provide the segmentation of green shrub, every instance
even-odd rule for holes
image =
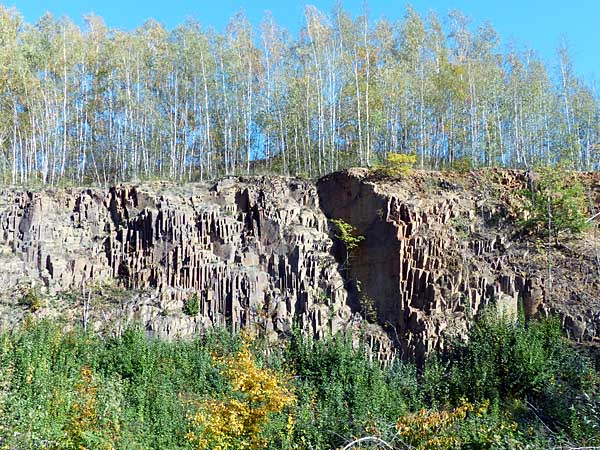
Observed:
[[[398,363],[394,370],[381,368],[377,363],[370,361],[364,349],[354,349],[351,341],[340,336],[318,341],[304,337],[299,333],[294,333],[284,351],[284,360],[296,376],[299,409],[297,413],[295,441],[305,443],[301,448],[328,449],[342,447],[345,442],[344,437],[360,436],[368,434],[385,435],[388,430],[388,424],[392,424],[408,410],[414,400],[404,396],[408,392],[417,393],[408,388],[401,389],[401,386],[416,386],[416,371],[402,370],[402,365]]]
[[[600,429],[591,427],[592,408],[589,399],[595,398],[595,407],[599,407],[600,381],[589,360],[575,351],[564,337],[558,320],[550,319],[525,323],[499,317],[494,312],[488,312],[479,319],[470,330],[468,343],[457,344],[447,360],[446,371],[449,382],[449,395],[455,404],[462,398],[467,398],[475,403],[489,400],[496,404],[508,404],[516,402],[524,405],[534,421],[542,418],[545,424],[555,430],[581,438],[582,433],[577,433],[578,428],[585,429],[589,439],[600,440]]]
[[[581,183],[577,181],[572,173],[557,167],[547,167],[540,170],[540,176],[538,181],[534,183],[533,189],[522,191],[525,198],[525,209],[529,215],[526,219],[521,221],[523,228],[531,232],[546,236],[550,233],[557,240],[559,233],[566,232],[578,235],[586,229],[586,201],[584,189]]]
[[[183,310],[184,313],[189,316],[197,316],[199,312],[199,308],[200,304],[199,299],[197,293],[193,293],[184,303]]]
[[[26,293],[19,299],[19,304],[27,307],[31,312],[35,312],[42,307],[43,301],[41,293],[39,289],[31,287],[33,288],[28,289]]]
[[[463,156],[455,159],[452,163],[452,170],[457,172],[461,174],[466,174],[473,169],[474,166],[472,158],[469,156]]]
[[[292,372],[292,388],[299,400],[286,411],[270,414],[260,428],[261,449],[321,449],[342,448],[350,439],[368,435],[381,437],[397,448],[443,448],[521,448],[536,449],[556,447],[568,442],[591,446],[600,444],[598,372],[563,339],[558,322],[552,320],[528,323],[499,320],[488,314],[479,319],[471,330],[468,343],[455,344],[450,355],[430,359],[421,373],[410,363],[397,360],[388,367],[379,366],[363,348],[355,348],[351,339],[340,336],[317,341],[294,332],[281,349],[270,347],[267,354],[259,343],[244,347],[238,335],[219,329],[195,340],[167,342],[147,338],[142,327],[130,327],[120,337],[100,337],[79,329],[66,333],[58,323],[31,321],[26,325],[0,334],[0,448],[47,448],[190,449],[190,419],[200,411],[196,407],[240,395],[230,381],[264,368],[281,375]],[[253,353],[246,356],[254,369],[226,372],[242,348]]]

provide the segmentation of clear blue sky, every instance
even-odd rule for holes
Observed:
[[[600,0],[412,0],[411,4],[423,14],[432,8],[442,16],[452,9],[458,9],[470,16],[475,24],[490,21],[498,31],[504,43],[515,42],[521,47],[534,48],[546,61],[554,63],[554,52],[558,42],[564,36],[569,44],[576,72],[590,81],[600,81]],[[270,10],[281,25],[295,33],[302,24],[303,5],[310,3],[325,11],[330,11],[336,0],[159,0],[0,0],[7,6],[15,6],[24,16],[27,22],[35,22],[46,10],[57,16],[67,15],[80,24],[83,14],[92,12],[103,17],[109,27],[131,30],[142,24],[144,20],[151,17],[171,28],[191,17],[198,19],[203,25],[222,30],[232,15],[242,8],[254,24],[259,24],[265,10]],[[376,19],[384,15],[392,20],[402,18],[407,3],[403,0],[369,0],[368,4],[372,19]],[[359,15],[364,0],[347,0],[343,2],[346,10]]]

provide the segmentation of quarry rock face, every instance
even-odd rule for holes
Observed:
[[[328,230],[328,221],[320,210],[316,188],[307,182],[276,178],[226,178],[213,185],[116,186],[107,191],[98,189],[44,191],[39,193],[4,192],[0,215],[0,234],[3,258],[1,262],[4,297],[14,295],[14,287],[26,279],[25,273],[54,292],[70,290],[78,292],[113,281],[134,292],[146,292],[146,300],[135,306],[137,317],[142,319],[148,329],[164,336],[185,336],[215,325],[231,325],[235,330],[251,324],[269,333],[287,332],[296,325],[316,336],[337,332],[352,322],[343,280],[330,250],[332,243]],[[198,298],[199,313],[194,317],[176,313],[193,294]]]
[[[340,218],[356,228],[356,233],[365,238],[349,260],[349,278],[356,283],[357,304],[374,304],[378,322],[393,338],[400,354],[419,361],[434,349],[443,350],[450,336],[464,336],[470,320],[487,308],[495,310],[498,314],[516,317],[521,306],[526,319],[551,313],[560,317],[568,334],[576,340],[598,340],[600,336],[600,283],[599,270],[586,242],[579,242],[581,253],[572,259],[556,251],[551,264],[551,293],[549,287],[546,254],[530,248],[514,232],[514,226],[502,223],[510,214],[510,196],[526,187],[526,178],[517,171],[497,171],[492,181],[481,179],[481,174],[473,173],[459,184],[433,173],[415,174],[401,181],[375,176],[368,169],[353,169],[325,176],[318,184],[322,209],[329,218]],[[538,259],[529,255],[535,251]]]
[[[20,298],[35,289],[45,294],[37,315],[65,317],[101,331],[118,331],[134,320],[142,323],[150,334],[168,338],[188,337],[215,326],[248,327],[277,340],[296,327],[317,338],[341,331],[359,334],[384,361],[396,355],[421,362],[430,351],[446,347],[449,336],[464,336],[469,322],[489,304],[514,318],[520,306],[527,318],[550,313],[558,315],[574,340],[597,340],[600,336],[599,275],[591,254],[575,257],[555,255],[550,295],[546,261],[527,244],[515,240],[503,223],[510,213],[509,200],[493,195],[481,178],[460,184],[438,174],[420,173],[403,180],[377,177],[362,168],[324,176],[316,185],[299,179],[278,177],[227,177],[213,184],[124,184],[107,189],[62,189],[31,192],[4,190],[0,202],[0,325],[5,327],[20,321],[28,312]],[[328,219],[340,218],[355,227],[366,239],[348,256]],[[523,182],[517,172],[498,172],[493,184],[509,192]],[[189,301],[197,301],[198,313],[185,310]]]

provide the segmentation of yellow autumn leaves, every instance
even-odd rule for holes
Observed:
[[[65,426],[64,441],[60,443],[59,448],[66,450],[91,450],[92,448],[100,450],[111,450],[115,448],[113,444],[119,433],[119,424],[115,421],[111,421],[106,417],[102,417],[99,406],[98,391],[99,386],[93,371],[89,366],[85,365],[80,368],[80,380],[75,386],[77,401],[71,406],[69,415],[70,419]]]
[[[466,426],[466,419],[476,419],[472,421],[470,433],[479,437],[478,442],[484,442],[492,448],[506,448],[502,444],[510,444],[511,448],[518,449],[522,447],[516,440],[510,439],[506,441],[507,431],[509,436],[517,430],[517,423],[510,421],[503,422],[499,425],[486,423],[486,418],[490,411],[490,403],[487,399],[477,406],[463,398],[460,405],[450,410],[437,410],[422,409],[414,413],[407,414],[399,418],[396,424],[397,434],[403,444],[418,450],[448,450],[462,448],[465,443],[459,429]]]
[[[199,404],[198,410],[190,419],[190,430],[187,435],[188,440],[199,449],[225,450],[236,449],[262,449],[265,443],[261,435],[263,428],[267,425],[271,415],[281,412],[295,403],[296,398],[286,379],[275,371],[259,366],[249,347],[249,343],[245,342],[241,350],[237,353],[224,358],[215,358],[223,367],[223,373],[231,388],[230,394],[220,399],[206,399]],[[287,433],[291,435],[293,431],[293,417],[289,415],[287,425]]]
[[[376,170],[387,176],[395,177],[410,174],[417,161],[417,157],[416,153],[411,153],[407,154],[401,153],[388,153],[382,166],[376,168]]]

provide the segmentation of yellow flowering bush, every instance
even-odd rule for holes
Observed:
[[[75,392],[78,400],[72,405],[70,413],[70,419],[65,428],[66,438],[61,447],[67,449],[86,450],[93,448],[104,450],[111,450],[115,448],[112,443],[116,438],[115,433],[117,429],[116,425],[105,420],[99,414],[98,384],[90,367],[85,365],[80,368],[80,380],[75,386]]]
[[[396,424],[397,435],[403,443],[420,450],[446,450],[462,448],[466,445],[473,443],[490,445],[494,448],[521,448],[520,443],[514,438],[518,428],[515,422],[504,420],[496,420],[490,416],[488,399],[478,405],[462,400],[459,406],[450,410],[434,411],[425,409],[401,417]]]
[[[413,153],[408,154],[396,153],[388,153],[384,165],[379,170],[384,174],[388,176],[398,176],[410,174],[417,160],[417,155]]]
[[[232,387],[229,395],[221,399],[210,398],[201,402],[196,413],[190,417],[190,430],[186,436],[198,449],[226,450],[235,449],[259,449],[265,447],[261,432],[268,423],[270,415],[279,413],[296,402],[296,397],[283,376],[272,370],[259,367],[246,342],[240,351],[231,356],[217,359],[223,366],[223,375]],[[293,417],[288,416],[287,433],[293,433]]]
[[[71,406],[71,418],[66,429],[67,438],[67,442],[71,444],[73,448],[86,448],[83,444],[85,440],[85,433],[95,428],[98,421],[97,406],[97,387],[93,379],[93,374],[91,370],[87,365],[80,368],[80,374],[81,380],[75,385],[75,390],[79,400]]]
[[[449,411],[434,411],[423,409],[415,413],[405,415],[398,420],[396,427],[398,434],[403,441],[415,446],[420,449],[446,449],[457,448],[459,445],[458,437],[447,432],[449,427],[457,422],[465,419],[466,415],[474,410],[474,405],[464,401],[459,407]]]

